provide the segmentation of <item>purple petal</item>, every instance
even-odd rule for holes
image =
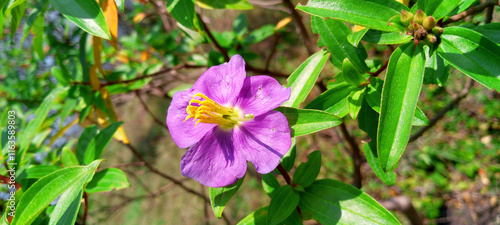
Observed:
[[[195,123],[192,118],[184,122],[184,121],[188,114],[187,115],[186,109],[191,99],[194,94],[192,89],[185,91],[181,91],[174,94],[172,101],[168,109],[168,112],[166,122],[173,140],[180,148],[186,148],[191,146],[198,142],[208,131],[213,130],[216,125],[214,124],[199,123],[195,127]]]
[[[281,112],[273,111],[269,111],[269,112],[259,116],[249,122],[245,122],[242,126],[234,128],[234,145],[236,150],[245,157],[246,160],[252,162],[259,173],[264,174],[268,173],[275,169],[280,162],[284,154],[288,152],[291,146],[291,142],[290,129],[285,116]]]
[[[245,63],[243,59],[240,55],[235,55],[230,59],[229,63],[225,63],[217,66],[213,66],[203,73],[193,86],[193,89],[205,95],[211,99],[222,105],[229,103],[233,104],[240,91],[246,76],[245,67]]]
[[[238,179],[243,177],[246,171],[247,164],[243,156],[237,151],[235,151],[233,144],[233,135],[231,131],[225,131],[216,128],[202,139],[197,144],[190,148],[182,158],[181,163],[181,173],[186,176],[196,180],[202,184],[211,187],[223,187],[234,183]]]
[[[276,79],[268,76],[252,76],[245,79],[244,83],[235,105],[241,108],[244,114],[252,114],[255,116],[257,116],[267,112],[279,106],[290,98],[291,90],[290,88],[286,88],[281,86]]]

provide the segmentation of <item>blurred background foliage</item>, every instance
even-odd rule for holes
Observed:
[[[172,141],[164,123],[168,106],[174,92],[188,88],[208,67],[225,62],[224,55],[201,34],[185,32],[168,13],[164,1],[125,1],[124,12],[118,11],[117,36],[117,47],[104,40],[98,56],[93,54],[98,46],[93,38],[61,15],[44,1],[28,1],[19,15],[4,20],[0,42],[0,106],[2,114],[9,110],[16,110],[17,130],[23,131],[46,95],[60,83],[71,87],[68,92],[58,97],[30,144],[25,159],[30,166],[47,165],[62,166],[64,150],[74,151],[76,142],[85,128],[91,124],[105,126],[106,122],[123,121],[122,141],[126,138],[150,164],[181,182],[187,187],[207,195],[207,189],[193,180],[182,177],[179,170],[179,163],[184,151],[177,148]],[[499,196],[500,192],[500,94],[476,84],[469,94],[427,133],[409,145],[397,170],[398,178],[396,185],[389,187],[377,178],[366,162],[362,164],[363,190],[381,202],[395,196],[408,196],[426,224],[500,224]],[[124,170],[131,187],[89,195],[87,224],[216,224],[221,222],[213,216],[209,203],[145,168],[143,163],[122,143],[113,140],[103,153],[101,168],[113,167]],[[297,24],[291,22],[290,9],[278,1],[249,1],[255,7],[251,10],[211,10],[198,7],[198,13],[220,46],[230,55],[241,54],[248,64],[248,73],[274,75],[284,84],[287,75],[294,71],[310,54],[297,31]],[[320,149],[324,155],[320,178],[327,177],[350,183],[353,175],[350,153],[337,130],[330,129],[297,139],[297,162],[306,161],[308,153]],[[232,224],[268,202],[269,198],[261,189],[260,175],[250,169],[242,187],[225,209]],[[431,119],[450,103],[455,95],[465,88],[466,77],[456,70],[451,70],[454,74],[444,88],[434,85],[424,86],[418,107]],[[395,47],[366,44],[369,59],[386,61]],[[346,118],[345,122],[357,140],[366,140],[367,136],[356,127],[358,123]],[[97,73],[106,91],[93,93],[89,73]],[[338,70],[328,63],[320,76],[324,83],[328,82]],[[485,16],[479,13],[466,19],[469,24],[481,23]],[[6,185],[1,185],[0,204],[4,206],[8,194]],[[403,223],[409,223],[403,213],[393,211]],[[321,93],[320,88],[314,88],[308,102]],[[304,16],[303,21],[310,30],[310,16]],[[43,11],[42,24],[36,22],[39,11]],[[500,21],[497,7],[492,21]],[[90,69],[102,60],[102,71],[98,68]],[[76,222],[82,224],[83,209]],[[27,179],[25,185],[30,185],[37,179]],[[50,213],[54,206],[50,206],[44,214]],[[314,45],[318,36],[311,36]]]

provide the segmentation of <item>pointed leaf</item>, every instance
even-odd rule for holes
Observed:
[[[488,38],[485,37],[481,34],[469,29],[461,27],[449,27],[444,29],[444,32],[441,36],[441,44],[438,49],[438,53],[442,58],[462,72],[487,87],[500,91],[500,46],[497,45]]]
[[[408,7],[396,1],[378,0],[338,0],[334,1],[328,0],[309,0],[305,6],[299,4],[297,8],[307,13],[324,18],[333,18],[342,20],[351,23],[377,30],[382,30],[396,32],[400,32],[395,26],[389,26],[388,23],[391,17],[399,15],[402,9],[403,10],[409,11]]]
[[[34,119],[30,121],[26,128],[24,129],[23,133],[19,138],[20,147],[16,155],[16,162],[19,166],[23,158],[25,153],[29,146],[33,137],[38,129],[46,119],[49,112],[56,99],[59,95],[68,89],[65,87],[57,87],[50,92],[44,99],[40,106],[36,109]]]
[[[50,216],[49,225],[56,225],[75,224],[78,213],[81,203],[83,193],[82,186],[77,186],[75,185],[67,190],[60,196],[58,201],[54,210]]]
[[[371,197],[365,193],[354,187],[336,180],[325,179],[315,181],[312,185],[307,188],[301,193],[299,206],[303,212],[313,212],[313,218],[323,224],[359,224],[361,220],[363,224],[381,224],[385,225],[400,224],[394,216]]]
[[[439,0],[427,0],[423,1],[418,1],[419,7],[419,9],[422,9],[426,14],[430,16],[431,15],[437,20],[441,19],[449,14],[460,4],[461,0],[445,0],[447,1]]]
[[[326,91],[312,101],[303,108],[308,109],[316,109],[325,111],[341,117],[345,116],[347,113],[347,98],[351,92],[351,91],[355,89],[356,87],[350,85],[345,82],[339,85],[338,85],[333,88]]]
[[[286,185],[281,187],[274,192],[273,198],[272,198],[268,209],[267,224],[272,225],[278,224],[287,218],[296,208],[299,202],[300,198],[300,194],[293,189],[291,185]]]
[[[348,58],[345,58],[342,65],[342,74],[344,78],[345,81],[349,84],[353,86],[357,86],[358,87],[363,86],[367,84],[367,80],[361,75],[351,63]]]
[[[311,56],[305,61],[292,73],[288,79],[287,78],[288,83],[286,87],[291,87],[291,94],[289,100],[282,104],[282,106],[289,107],[297,107],[304,101],[315,84],[317,79],[325,64],[330,54],[323,50],[318,52]]]
[[[37,216],[54,200],[60,195],[75,186],[82,187],[93,175],[101,161],[102,160],[97,160],[86,166],[79,166],[63,168],[43,177],[33,184],[24,194],[19,201],[14,218],[12,222],[13,225],[22,224],[29,224],[34,221]]]
[[[117,129],[120,127],[123,122],[115,122],[110,125],[99,132],[95,137],[91,139],[85,150],[85,151],[83,159],[83,164],[86,165],[100,157],[105,147],[108,145]]]
[[[196,14],[195,11],[195,7],[194,0],[174,0],[170,1],[167,1],[167,8],[171,16],[178,22],[185,27],[190,29],[193,30],[197,30],[194,23]]]
[[[218,188],[214,188],[210,187],[209,190],[210,198],[213,211],[216,217],[220,219],[222,215],[224,208],[227,203],[238,190],[242,184],[244,179],[245,178],[240,178],[242,179],[237,180],[237,182],[231,185],[224,187]]]
[[[109,40],[111,37],[110,32],[103,13],[97,1],[84,1],[80,0],[76,1],[58,0],[48,0],[53,7],[76,25],[85,31],[93,35]]]
[[[308,134],[313,133],[336,126],[342,123],[342,120],[338,117],[330,113],[322,111],[307,109],[300,109],[283,107],[279,107],[274,110],[282,112],[287,118],[291,131],[291,136],[294,137]]]
[[[413,117],[419,96],[423,80],[425,61],[425,56],[421,45],[414,45],[412,42],[401,46],[393,52],[388,65],[388,69],[382,92],[382,97],[380,119],[377,138],[377,149],[383,170],[388,171],[396,167],[399,160],[405,149],[409,139],[412,122]]]
[[[308,161],[304,163],[301,163],[294,173],[292,183],[295,184],[300,184],[303,188],[307,187],[313,183],[318,175],[320,171],[321,165],[321,152],[317,150],[315,151],[314,151],[308,155]]]
[[[272,173],[264,174],[262,176],[262,185],[265,192],[272,198],[275,190],[281,187],[281,186],[277,179],[275,175],[271,172]]]
[[[369,30],[363,37],[362,41],[363,40],[370,43],[377,44],[385,45],[390,44],[400,44],[408,42],[412,40],[414,36],[407,35],[403,33],[395,32],[387,32],[375,30]]]
[[[130,185],[126,175],[122,170],[115,168],[106,168],[96,173],[93,178],[86,187],[85,192],[90,193],[103,192],[107,192],[115,189],[117,190],[125,188],[130,187]]]
[[[261,208],[251,213],[236,224],[238,225],[266,225],[267,220],[268,206]]]
[[[444,61],[439,55],[434,52],[431,53],[430,49],[427,49],[430,51],[425,51],[426,57],[425,69],[424,80],[424,84],[436,84],[439,86],[443,86],[446,82],[447,81],[450,70],[450,65],[444,62]],[[428,54],[433,54],[431,55]]]
[[[350,116],[354,119],[356,119],[358,114],[361,107],[362,102],[365,94],[365,88],[359,90],[351,92],[351,93],[348,98],[348,107]]]
[[[347,38],[350,43],[355,47],[357,47],[359,43],[363,37],[369,30],[369,28],[365,28],[350,34],[349,34]]]
[[[345,58],[348,58],[350,61],[358,71],[368,71],[368,67],[364,61],[367,57],[367,54],[363,46],[355,47],[347,40],[347,36],[351,34],[350,30],[342,21],[330,19],[324,19],[316,16],[312,16],[311,23],[315,31],[320,35],[320,39],[321,43],[325,45],[329,51],[333,53],[330,60],[338,68],[342,68],[342,64]]]
[[[358,124],[360,129],[366,132],[371,139],[369,143],[365,143],[363,146],[364,151],[367,161],[377,177],[386,184],[390,186],[394,185],[396,181],[396,174],[392,171],[384,172],[381,166],[380,160],[377,153],[377,143],[376,145],[377,137],[377,131],[379,119],[379,114],[375,111],[372,108],[365,99],[359,113],[358,120]]]

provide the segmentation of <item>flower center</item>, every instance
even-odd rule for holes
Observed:
[[[217,124],[224,128],[228,129],[232,128],[241,122],[250,121],[254,119],[254,115],[250,114],[245,114],[242,118],[237,111],[231,107],[226,107],[221,105],[207,97],[207,96],[200,93],[196,93],[192,98],[187,106],[186,111],[188,115],[184,121],[186,121],[191,118],[196,121],[195,126],[199,123],[208,123]]]

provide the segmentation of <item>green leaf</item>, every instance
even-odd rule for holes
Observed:
[[[313,133],[336,126],[342,123],[342,120],[338,117],[330,113],[316,110],[306,109],[300,109],[283,107],[279,107],[275,110],[282,112],[287,118],[291,131],[291,136],[294,137]]]
[[[98,129],[96,125],[91,125],[87,127],[86,127],[80,136],[77,143],[76,150],[76,158],[78,159],[79,163],[83,165],[84,163],[85,152],[89,144],[95,137],[98,133]]]
[[[264,174],[262,176],[262,182],[263,190],[272,198],[275,190],[281,187],[275,175],[271,172],[272,173]]]
[[[67,90],[67,87],[57,87],[50,92],[44,99],[40,105],[35,112],[34,119],[30,121],[26,128],[24,129],[23,133],[19,138],[20,147],[16,155],[16,163],[20,165],[24,157],[25,153],[28,148],[33,137],[38,129],[46,119],[49,112],[56,99],[59,95]]]
[[[316,109],[325,111],[341,117],[345,116],[347,113],[347,98],[351,92],[351,91],[355,89],[356,87],[350,85],[345,82],[332,88],[326,91],[312,101],[303,108],[308,109]]]
[[[313,183],[318,175],[320,171],[321,165],[321,152],[317,150],[315,151],[314,151],[308,155],[308,161],[299,165],[294,174],[293,177],[292,183],[296,184],[300,184],[303,188],[307,187]]]
[[[83,187],[84,183],[92,177],[101,161],[102,160],[97,160],[86,166],[79,166],[63,168],[52,173],[40,179],[31,186],[24,194],[19,201],[14,218],[12,222],[13,225],[22,224],[29,224],[34,221],[37,216],[56,198],[68,190],[76,186]]]
[[[463,25],[463,27],[471,29],[479,33],[488,38],[497,44],[500,44],[500,23],[488,23],[490,24],[485,24],[480,26],[476,26],[469,24],[467,24]]]
[[[500,91],[500,47],[490,40],[479,33],[469,29],[461,27],[446,27],[441,37],[441,44],[438,49],[439,56],[465,74],[487,87]]]
[[[281,161],[281,165],[283,166],[285,170],[289,172],[292,168],[295,161],[296,155],[296,142],[295,138],[292,138],[292,144],[289,151],[284,155]],[[279,171],[278,172],[279,174]]]
[[[23,171],[17,178],[17,180],[21,181],[24,179],[39,179],[59,169],[61,169],[61,167],[53,165],[36,165],[28,168]]]
[[[242,45],[246,46],[261,42],[262,41],[267,38],[273,35],[275,31],[275,26],[270,24],[268,24],[250,32],[250,34],[245,37],[241,42]]]
[[[352,186],[335,180],[325,179],[316,181],[303,192],[301,193],[299,206],[303,212],[313,212],[313,218],[323,224],[358,224],[361,220],[365,224],[382,224],[386,225],[393,224],[400,224],[393,215],[367,194]]]
[[[117,129],[120,127],[123,122],[115,122],[105,128],[101,131],[95,137],[91,139],[86,148],[84,152],[83,159],[84,160],[79,162],[83,162],[83,165],[86,165],[99,158],[100,158],[101,155],[105,147],[108,145]],[[78,157],[78,152],[77,155]]]
[[[473,4],[477,1],[479,0],[461,0],[458,6],[455,11],[452,12],[453,15],[458,14],[466,10]]]
[[[56,225],[75,224],[78,213],[81,203],[83,193],[82,186],[74,185],[62,194],[59,199],[57,203],[53,212],[51,213],[50,218],[49,225]]]
[[[126,175],[122,170],[115,168],[106,168],[96,173],[93,178],[86,187],[85,192],[90,193],[103,192],[107,192],[115,189],[117,190],[125,188],[130,187],[130,185]]]
[[[125,0],[115,0],[115,3],[119,9],[123,12],[125,12]]]
[[[347,38],[349,42],[350,43],[355,47],[357,47],[359,43],[364,36],[369,30],[369,28],[365,28],[353,33],[348,35]]]
[[[420,108],[417,107],[415,111],[415,112],[412,124],[414,126],[425,126],[429,125],[429,121],[428,119]]]
[[[436,84],[439,86],[443,86],[446,82],[447,81],[450,70],[450,66],[449,64],[445,64],[444,60],[435,52],[431,52],[429,48],[425,52],[426,58],[424,78],[424,84]]]
[[[396,167],[399,160],[405,149],[408,142],[412,123],[412,119],[415,111],[423,80],[425,62],[425,58],[422,45],[414,45],[412,42],[401,46],[393,52],[388,65],[388,69],[383,88],[382,97],[380,119],[377,138],[377,149],[383,170],[388,171]]]
[[[246,0],[219,0],[215,1],[211,0],[196,0],[196,2],[200,7],[208,9],[225,9],[244,10],[248,10],[253,9],[253,5],[251,4]]]
[[[248,32],[248,25],[247,18],[246,14],[240,14],[235,20],[233,24],[233,32],[239,37],[241,37]]]
[[[370,83],[367,87],[365,98],[369,106],[378,113],[380,113],[380,104],[381,100],[383,83],[385,83],[380,79],[375,77],[371,77],[373,78],[370,78]],[[412,125],[415,126],[424,126],[428,125],[428,120],[425,115],[421,110],[421,109],[417,107],[412,121]]]
[[[363,46],[355,47],[347,40],[347,36],[351,34],[350,30],[342,21],[330,19],[323,19],[316,16],[312,16],[311,24],[314,29],[320,36],[320,42],[326,46],[328,50],[333,53],[330,60],[337,68],[342,68],[342,64],[345,58],[348,58],[357,70],[362,71],[368,71],[368,68],[364,60],[367,58],[367,54]]]
[[[18,1],[12,5],[16,5],[16,6],[12,8],[11,12],[12,20],[10,28],[10,36],[11,40],[14,40],[14,36],[19,25],[25,13],[26,4],[26,0]],[[19,4],[15,4],[18,2],[20,2]]]
[[[348,107],[350,116],[354,119],[356,119],[358,114],[361,107],[362,102],[365,94],[365,88],[359,90],[351,92],[351,93],[348,98]]]
[[[167,9],[171,16],[178,22],[185,27],[192,30],[197,30],[195,26],[195,22],[196,16],[194,0],[174,0],[170,1],[167,1]]]
[[[419,7],[419,9],[422,9],[427,15],[431,15],[437,20],[441,19],[449,14],[458,6],[461,1],[462,0],[447,0],[445,1],[441,0],[427,0],[423,1],[418,1]]]
[[[393,26],[388,26],[388,23],[391,17],[399,15],[402,9],[403,10],[409,11],[408,7],[396,1],[378,0],[337,0],[332,2],[331,0],[310,0],[305,7],[299,4],[297,8],[307,13],[324,18],[333,18],[342,20],[351,23],[356,24],[373,29],[386,31],[399,32],[397,28]]]
[[[251,213],[236,224],[238,225],[266,225],[267,219],[268,206],[261,208]]]
[[[377,133],[379,118],[379,114],[375,111],[372,108],[365,99],[363,103],[358,116],[358,122],[359,128],[367,133],[371,140],[369,143],[365,143],[363,147],[366,158],[370,166],[374,172],[377,177],[386,184],[390,186],[394,185],[396,181],[396,174],[392,171],[384,172],[381,166],[380,160],[377,153],[377,146],[376,142],[377,138]]]
[[[59,0],[48,0],[53,7],[76,25],[85,31],[93,35],[106,39],[111,39],[110,32],[103,13],[97,1],[87,1],[79,0],[75,1]]]
[[[267,224],[272,225],[278,224],[287,218],[296,208],[299,202],[300,198],[300,194],[294,190],[292,186],[286,185],[281,187],[274,192],[273,198],[272,198],[268,209]]]
[[[408,42],[412,40],[413,38],[412,36],[401,33],[401,34],[397,32],[386,32],[375,30],[369,30],[363,37],[362,41],[363,40],[370,43],[382,45],[396,44],[400,44]]]
[[[368,83],[366,79],[362,76],[351,63],[348,58],[345,58],[342,65],[342,74],[345,82],[346,81],[350,85],[358,87],[366,85]]]
[[[304,101],[315,84],[318,77],[320,73],[325,65],[326,61],[330,55],[325,50],[321,50],[310,57],[299,66],[291,75],[288,79],[287,78],[288,83],[286,87],[291,87],[291,94],[289,100],[282,104],[282,106],[289,107],[297,107]]]
[[[220,219],[222,215],[224,208],[227,203],[238,190],[242,184],[244,179],[245,178],[242,178],[237,180],[237,182],[231,185],[224,187],[218,188],[214,188],[210,187],[209,189],[210,199],[213,211],[216,217]]]
[[[62,151],[61,154],[61,160],[64,166],[66,167],[79,165],[79,162],[75,155],[69,148],[65,146]]]

